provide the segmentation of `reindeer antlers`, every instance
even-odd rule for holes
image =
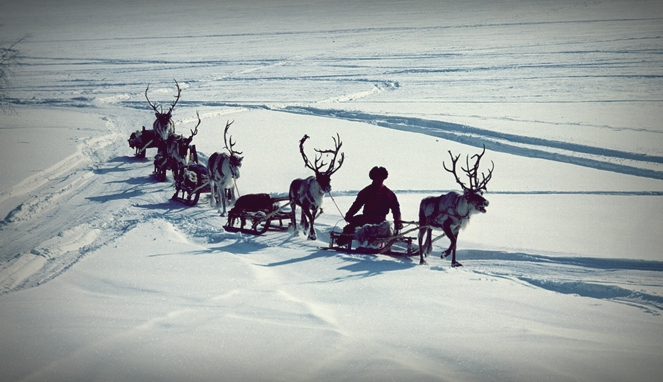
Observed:
[[[196,111],[197,119],[198,117],[198,122],[194,129],[195,130],[190,130],[192,134],[191,136],[191,140],[198,132],[198,128],[201,123],[201,119],[198,111]]]
[[[163,114],[170,114],[179,100],[181,93],[181,89],[176,79],[175,81],[178,92],[175,100],[171,105],[167,113],[163,113],[163,109],[160,105],[160,112],[157,108],[149,99],[147,94],[149,89],[149,83],[145,91],[145,98],[147,99],[148,103],[153,109],[156,113]]]
[[[308,135],[304,135],[299,144],[300,150],[305,166],[311,169],[317,174],[322,174],[331,175],[340,169],[344,161],[344,153],[341,153],[341,157],[338,161],[336,160],[342,145],[340,137],[337,132],[337,137],[332,136],[334,143],[334,148],[325,150],[315,149],[313,150],[321,155],[314,158],[314,165],[310,162],[305,153],[303,146],[306,140],[310,138]],[[322,172],[320,170],[322,167],[328,165],[321,160],[325,154],[331,154],[333,157],[329,164],[329,166],[326,171]]]
[[[177,81],[177,80],[174,79],[177,89],[178,92],[175,100],[171,105],[171,106],[168,112],[170,114],[175,106],[179,100],[181,94],[181,90]]]
[[[224,129],[224,138],[225,148],[228,149],[231,155],[241,155],[243,152],[234,151],[234,147],[236,143],[232,139],[232,135],[228,140],[228,134],[227,134],[230,127],[234,121],[227,121],[226,125]]]
[[[476,154],[472,156],[472,159],[476,159],[474,164],[470,169],[469,154],[466,158],[466,168],[461,167],[461,168],[469,178],[470,186],[468,187],[460,180],[456,172],[456,164],[460,156],[460,154],[454,157],[451,151],[449,149],[449,153],[452,163],[452,169],[447,168],[446,164],[443,161],[443,166],[446,171],[453,174],[458,184],[462,187],[464,191],[473,191],[477,192],[487,190],[486,185],[492,177],[492,173],[494,169],[494,163],[491,161],[492,166],[487,175],[481,172],[482,179],[480,182],[478,178],[478,170],[481,158],[485,153],[485,144],[483,150],[480,154]]]
[[[341,153],[340,159],[337,164],[336,159],[342,144],[339,134],[337,132],[337,137],[332,137],[334,144],[334,149],[324,150],[315,149],[316,152],[320,153],[322,158],[322,154],[333,154],[333,157],[330,163],[329,167],[325,173],[331,175],[340,169],[344,161],[344,153]]]
[[[482,171],[482,180],[478,182],[478,169],[480,161],[482,157],[485,153],[485,145],[483,145],[483,149],[481,154],[476,154],[471,157],[476,159],[475,164],[471,170],[469,164],[469,160],[470,159],[466,158],[466,163],[467,169],[461,168],[462,170],[466,172],[470,180],[470,188],[477,190],[486,190],[486,186],[488,182],[492,177],[492,173],[494,169],[494,163],[495,162],[491,161],[491,168],[488,172],[487,177]]]

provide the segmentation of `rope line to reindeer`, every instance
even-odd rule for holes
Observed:
[[[153,139],[151,140],[140,149],[139,152],[141,153],[147,149],[148,147],[154,140]]]
[[[344,216],[344,215],[333,197],[330,190],[330,192],[328,192],[328,194],[333,203],[336,207],[340,215],[343,219],[343,220],[347,222],[347,221]]]

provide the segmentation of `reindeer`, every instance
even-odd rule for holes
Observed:
[[[337,137],[333,137],[335,149],[325,150],[314,149],[320,156],[315,156],[314,165],[309,161],[304,151],[304,143],[310,136],[304,135],[299,144],[300,152],[304,161],[305,166],[314,171],[315,175],[304,179],[296,179],[292,181],[289,191],[289,197],[291,208],[291,225],[296,232],[296,218],[295,209],[298,204],[302,210],[301,217],[301,225],[306,229],[308,225],[309,231],[308,240],[316,240],[316,234],[314,228],[314,221],[322,204],[324,194],[331,191],[330,177],[342,166],[344,159],[344,154],[343,152],[338,162],[336,160],[342,143],[337,133]],[[326,165],[322,160],[322,156],[326,154],[334,155],[325,171],[319,171]]]
[[[176,185],[176,191],[172,198],[176,198],[180,190],[178,186],[181,180],[180,178],[183,171],[188,166],[192,152],[192,150],[195,156],[195,147],[191,145],[191,143],[194,137],[198,132],[198,128],[201,123],[200,117],[197,111],[198,122],[194,129],[190,130],[191,134],[188,138],[178,134],[171,135],[166,142],[166,150],[168,161],[168,167],[172,170]],[[193,161],[197,163],[197,154]]]
[[[149,104],[155,112],[156,119],[153,124],[153,129],[157,143],[158,150],[154,160],[154,172],[158,181],[165,181],[166,177],[166,172],[169,166],[169,159],[167,151],[167,141],[169,137],[175,133],[175,126],[172,120],[172,111],[180,98],[181,90],[176,80],[177,94],[175,101],[171,105],[167,112],[164,113],[161,104],[158,109],[149,99],[147,94],[149,89],[149,83],[145,91],[145,97]]]
[[[177,135],[170,136],[169,141],[174,137],[180,137],[174,140],[174,145],[170,146],[171,153],[171,159],[177,169],[177,173],[174,175],[176,191],[172,197],[173,200],[178,200],[187,205],[192,206],[198,203],[200,194],[209,183],[209,179],[207,167],[199,163],[195,145],[191,145],[191,141],[198,132],[198,127],[201,121],[197,112],[198,122],[188,139]],[[182,192],[182,198],[178,197],[180,192]]]
[[[222,153],[216,152],[209,157],[208,163],[209,181],[211,197],[211,207],[217,207],[222,216],[225,216],[227,211],[227,205],[235,199],[233,188],[234,184],[234,180],[239,178],[240,174],[239,170],[243,157],[239,157],[243,153],[234,150],[235,142],[233,142],[232,137],[228,138],[228,130],[233,122],[227,122],[224,131],[224,139],[225,147],[229,153]]]
[[[166,141],[162,143],[159,151],[155,157],[154,162],[156,177],[161,181],[166,180],[166,172],[169,168],[173,173],[173,178],[177,181],[181,171],[188,163],[190,153],[191,143],[198,130],[201,120],[197,111],[198,122],[194,130],[191,130],[191,136],[187,138],[179,134],[171,134]]]
[[[163,107],[160,105],[158,110],[156,105],[152,104],[147,95],[150,86],[148,85],[145,92],[145,97],[149,104],[155,112],[156,119],[153,125],[153,129],[157,135],[161,142],[165,142],[169,136],[175,133],[175,126],[172,120],[172,112],[179,99],[181,94],[181,90],[177,81],[175,80],[177,91],[177,95],[175,101],[171,105],[167,112],[163,113]]]
[[[453,174],[457,183],[463,188],[463,194],[461,195],[453,191],[438,197],[429,197],[422,200],[420,204],[419,215],[419,233],[418,237],[420,260],[420,264],[426,264],[424,258],[432,251],[432,228],[441,228],[451,242],[449,248],[442,253],[442,258],[452,255],[452,267],[462,266],[456,259],[456,247],[459,231],[467,225],[471,215],[478,213],[485,213],[489,202],[482,196],[491,177],[494,167],[494,163],[486,176],[481,172],[482,180],[478,180],[478,170],[481,159],[485,152],[485,144],[482,152],[471,157],[475,160],[474,165],[470,166],[470,156],[466,156],[466,168],[461,168],[469,178],[469,188],[459,178],[456,171],[456,165],[460,155],[455,156],[449,151],[453,167],[449,170],[443,162],[444,169]],[[427,236],[425,244],[421,246],[425,235]]]

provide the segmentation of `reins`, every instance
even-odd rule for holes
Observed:
[[[458,210],[456,209],[451,209],[455,212],[450,213],[450,209],[448,206],[446,210],[444,213],[446,214],[462,220],[468,218],[470,214],[470,210],[468,208],[468,212],[464,216],[457,213],[454,213]],[[443,211],[439,210],[441,200],[444,196],[445,195],[441,195],[436,202],[434,212],[435,212],[435,216],[442,214]],[[460,196],[461,198],[464,196]]]
[[[141,154],[145,149],[146,151],[147,147],[154,141],[153,139],[151,140],[140,149]]]
[[[341,217],[347,222],[347,221],[344,216],[344,215],[340,209],[338,205],[332,195],[330,190],[330,192],[328,192],[328,194],[330,198],[336,207]]]
[[[231,177],[234,185],[234,187],[237,193],[237,197],[240,197],[241,195],[238,188],[236,181],[234,177]]]

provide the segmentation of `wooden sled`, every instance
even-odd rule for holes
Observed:
[[[207,166],[198,163],[198,157],[195,145],[190,145],[189,162],[191,163],[184,166],[179,166],[175,176],[175,185],[176,191],[172,199],[180,202],[188,206],[193,206],[198,203],[201,193],[210,193],[209,178]],[[165,180],[165,169],[162,174]],[[180,198],[180,192],[182,195]]]
[[[257,235],[261,235],[271,228],[278,230],[288,230],[291,217],[290,211],[285,211],[289,206],[289,197],[273,197],[268,194],[248,194],[237,199],[234,206],[228,214],[228,219],[224,229],[231,232],[239,232]],[[278,225],[273,224],[278,221]]]
[[[417,236],[409,236],[414,232],[418,231],[419,226],[403,230],[399,233],[389,236],[374,236],[370,241],[380,243],[377,248],[372,247],[362,247],[360,246],[353,248],[353,244],[356,240],[354,234],[346,234],[335,231],[330,232],[330,239],[328,247],[323,247],[320,249],[337,251],[345,253],[368,254],[378,255],[381,254],[393,256],[418,256],[418,250],[413,243],[417,240]],[[339,239],[342,239],[343,244],[339,244]],[[412,222],[403,222],[409,224],[415,224]]]

